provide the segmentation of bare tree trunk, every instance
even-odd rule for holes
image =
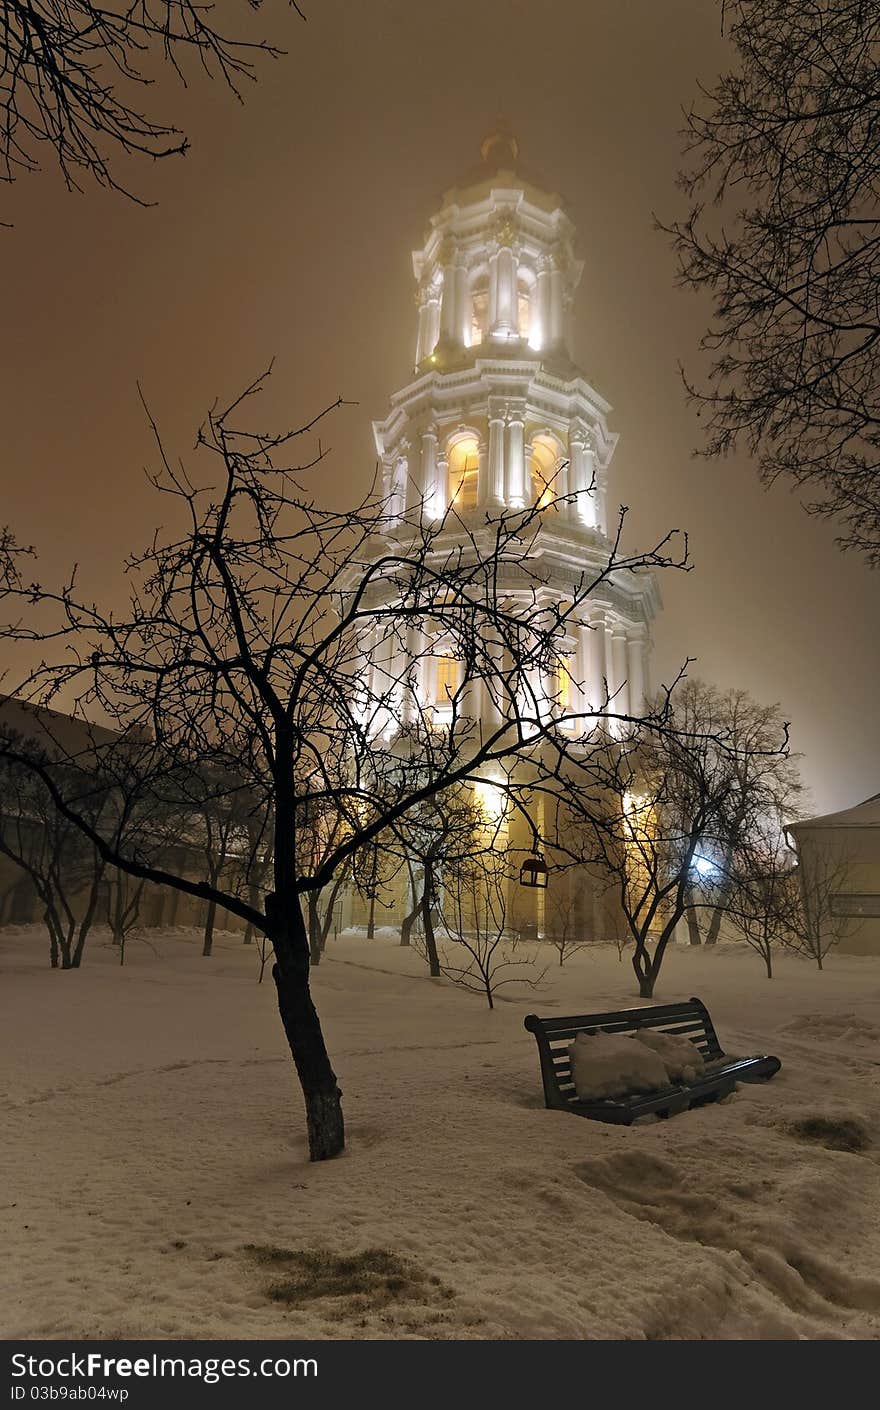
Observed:
[[[400,945],[407,947],[411,945],[411,934],[413,926],[421,910],[421,901],[417,900],[415,905],[411,911],[403,918],[401,925],[401,932]]]
[[[251,883],[248,890],[248,900],[251,907],[256,910],[260,908],[261,898],[259,888]],[[253,943],[256,930],[253,922],[248,922],[245,928],[243,943],[248,944]]]
[[[44,912],[44,921],[49,935],[50,943],[50,965],[53,969],[59,967],[59,948],[55,931],[48,908]]]
[[[433,892],[433,868],[426,863],[423,876],[423,889],[421,901],[421,907],[425,944],[429,965],[429,972],[432,977],[440,977],[441,972],[431,911],[431,903]]]
[[[713,908],[705,943],[708,946],[716,944],[720,930],[721,923],[725,908],[725,903],[720,903]]]
[[[202,953],[202,957],[210,957],[212,952],[214,928],[217,908],[215,900],[210,900],[208,904],[205,924],[203,948]]]
[[[97,909],[100,897],[100,889],[103,878],[104,864],[97,864],[85,913],[79,927],[76,943],[72,958],[72,968],[80,968],[85,942],[92,925]]]
[[[322,949],[320,932],[321,928],[318,907],[318,899],[319,893],[315,891],[310,891],[307,896],[308,936],[310,963],[313,968],[320,964]]]
[[[374,938],[375,928],[375,894],[371,894],[369,900],[368,921],[366,938],[370,939]]]
[[[702,942],[698,916],[695,908],[689,896],[688,904],[685,910],[685,916],[688,930],[689,944],[692,946],[699,946]]]
[[[310,1156],[313,1161],[331,1158],[344,1150],[344,1127],[340,1090],[326,1050],[319,1019],[311,997],[309,985],[309,944],[298,897],[292,896],[286,907],[271,892],[266,899],[267,929],[276,957],[272,970],[277,992],[279,1012],[304,1095]]]

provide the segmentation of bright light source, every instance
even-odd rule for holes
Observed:
[[[495,821],[503,815],[504,809],[504,792],[496,785],[486,781],[479,780],[475,784],[475,792],[478,803],[485,816],[490,820]]]
[[[707,877],[716,871],[715,863],[710,859],[704,856],[695,856],[693,862],[694,868],[701,877]]]

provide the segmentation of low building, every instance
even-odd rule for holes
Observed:
[[[839,949],[853,954],[880,954],[880,797],[878,793],[852,808],[790,824],[788,828],[808,888],[829,890],[826,925],[839,935]]]

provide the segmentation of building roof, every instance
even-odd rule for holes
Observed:
[[[838,812],[795,822],[788,825],[788,829],[795,834],[802,829],[837,829],[880,828],[880,792],[859,804]]]

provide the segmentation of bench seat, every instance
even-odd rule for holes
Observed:
[[[667,1117],[731,1094],[739,1081],[754,1082],[770,1079],[782,1067],[778,1057],[767,1055],[742,1058],[728,1057],[722,1050],[708,1011],[702,1001],[694,997],[676,1004],[647,1006],[590,1015],[543,1018],[529,1014],[524,1021],[526,1029],[535,1035],[539,1051],[546,1107],[602,1121],[628,1125],[646,1114]],[[705,1070],[691,1083],[679,1082],[654,1091],[599,1101],[586,1101],[578,1099],[571,1075],[568,1047],[579,1033],[633,1033],[641,1028],[691,1039],[705,1060]]]

